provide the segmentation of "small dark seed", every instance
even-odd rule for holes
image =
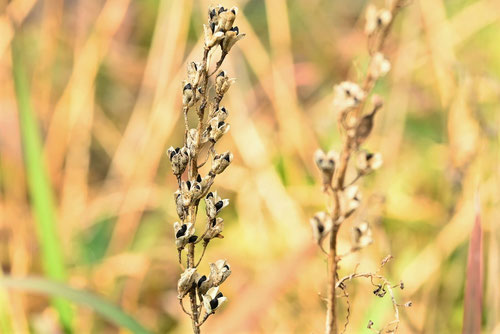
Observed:
[[[218,211],[222,208],[224,203],[222,202],[224,201],[218,201],[215,205],[216,210]]]
[[[212,310],[215,310],[216,309],[218,305],[218,300],[216,299],[214,299],[210,301],[210,306]]]
[[[325,229],[323,225],[321,224],[319,224],[317,228],[318,228],[318,232],[321,234],[323,233]]]
[[[203,282],[207,280],[207,278],[204,274],[202,277],[201,276],[197,283],[198,288],[200,288]]]

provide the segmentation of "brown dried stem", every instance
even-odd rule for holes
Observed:
[[[346,186],[345,181],[346,173],[350,158],[358,146],[358,139],[356,136],[349,135],[345,136],[338,163],[333,179],[333,184],[332,191],[325,191],[332,203],[332,210],[329,211],[334,225],[330,234],[328,261],[328,287],[326,329],[326,334],[337,334],[336,304],[336,288],[341,283],[336,281],[339,257],[337,255],[337,242],[338,232],[342,221],[340,221],[341,216],[340,201],[341,192]],[[382,49],[393,21],[402,5],[403,0],[394,0],[389,9],[392,15],[392,21],[377,34],[377,41],[374,48],[369,53],[373,55],[378,52]],[[369,71],[362,85],[363,92],[368,96],[376,82],[376,76]],[[355,129],[360,124],[362,112],[364,108],[364,103],[360,102],[354,109],[349,112],[356,121]],[[370,64],[374,61],[374,57],[372,56]],[[369,66],[369,70],[373,67]]]

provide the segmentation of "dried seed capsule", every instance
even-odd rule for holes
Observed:
[[[189,159],[189,150],[185,147],[180,148],[178,147],[174,149],[173,147],[170,147],[167,152],[170,161],[172,166],[172,168],[174,175],[179,176],[184,172],[188,163]]]
[[[208,218],[209,216],[209,219],[214,219],[219,212],[225,207],[230,204],[228,199],[223,199],[222,200],[220,196],[219,197],[216,191],[214,192],[209,192],[205,198],[206,206],[206,213]]]
[[[219,42],[224,38],[224,32],[220,31],[217,31],[217,28],[214,23],[212,23],[208,26],[209,25],[204,25],[204,36],[205,46],[208,50],[209,49],[220,43]]]
[[[225,107],[221,107],[215,110],[214,110],[210,113],[210,117],[211,119],[215,118],[220,121],[225,121],[228,116],[228,112],[226,108]]]
[[[180,279],[179,279],[177,288],[178,292],[178,298],[181,299],[190,291],[193,286],[195,277],[196,269],[197,268],[187,268],[181,275]]]
[[[212,286],[218,286],[220,285],[230,276],[231,272],[230,267],[226,260],[221,259],[213,263],[210,264],[210,270],[209,281],[211,282]]]
[[[237,11],[237,7],[232,7],[230,11],[222,7],[220,13],[219,11],[219,15],[218,26],[216,30],[225,32],[231,29],[236,18]]]
[[[238,27],[233,27],[225,32],[225,35],[223,40],[222,41],[222,49],[223,53],[229,53],[229,52],[234,45],[240,40],[245,37],[245,34],[240,34],[239,29]]]
[[[193,187],[191,181],[187,180],[189,181],[182,181],[181,186],[181,198],[182,204],[185,208],[186,207],[190,205],[193,199]]]
[[[174,225],[175,237],[175,241],[176,245],[179,250],[184,248],[187,244],[196,241],[197,237],[193,235],[195,231],[193,223],[181,224],[175,221]],[[196,238],[191,238],[194,237]]]
[[[352,245],[353,250],[357,250],[365,247],[369,245],[373,242],[371,229],[368,223],[366,222],[362,222],[357,225],[358,226],[353,227],[352,240],[353,238],[353,247]]]
[[[209,224],[206,232],[204,236],[204,241],[207,242],[214,238],[223,238],[222,234],[221,234],[224,228],[224,220],[219,217],[215,217],[217,218],[209,219],[208,225]]]
[[[192,89],[192,84],[190,83],[186,83],[183,88],[183,103],[184,107],[191,107],[194,103],[194,93]]]
[[[381,9],[377,10],[376,6],[372,4],[367,7],[366,13],[366,17],[365,32],[367,35],[371,35],[380,29],[380,28],[388,26],[392,19],[392,15],[390,11],[386,9]]]
[[[362,197],[357,185],[352,185],[343,190],[341,200],[342,215],[345,219],[352,214],[360,205]]]
[[[334,87],[334,94],[333,107],[336,112],[342,113],[347,111],[351,108],[356,106],[364,100],[365,96],[365,92],[355,83],[348,81],[344,81]]]
[[[206,294],[208,290],[212,287],[206,275],[201,275],[203,276],[198,276],[195,280],[196,285],[198,290],[202,295]]]
[[[312,228],[313,233],[313,237],[317,244],[320,244],[323,239],[327,236],[333,226],[331,217],[325,212],[318,212],[310,219],[310,223]]]
[[[325,154],[322,150],[318,149],[315,153],[314,158],[316,164],[319,169],[322,173],[322,180],[324,185],[330,185],[335,170],[335,166],[338,159],[338,153],[332,150]]]
[[[235,82],[235,79],[230,79],[223,70],[217,75],[216,80],[215,91],[218,96],[223,96],[234,82]]]
[[[390,70],[391,69],[391,65],[389,61],[385,58],[383,54],[379,52],[378,52],[373,55],[373,57],[370,66],[369,73],[373,79],[377,79],[381,77],[386,75]]]
[[[233,154],[230,152],[226,152],[224,153],[215,155],[213,160],[212,162],[211,173],[214,175],[222,173],[225,169],[229,166],[233,159]]]
[[[206,312],[208,314],[214,313],[227,299],[228,298],[224,297],[222,293],[220,292],[218,287],[213,287],[208,290],[206,294],[202,296],[203,300],[203,304]]]
[[[356,163],[356,168],[360,174],[366,174],[379,168],[380,168],[383,162],[382,157],[380,153],[371,153],[367,151],[363,150],[358,153]]]
[[[196,87],[199,84],[202,72],[202,64],[198,62],[190,62],[187,67],[188,78],[190,83],[192,84],[192,87]]]
[[[176,210],[178,215],[181,220],[184,220],[185,216],[183,200],[183,198],[180,190],[177,190],[174,194],[174,198],[176,205]]]

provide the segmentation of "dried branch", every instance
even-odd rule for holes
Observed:
[[[336,289],[342,281],[336,282],[338,263],[342,257],[338,256],[337,243],[338,232],[343,222],[353,215],[360,204],[361,196],[355,183],[370,172],[380,167],[381,163],[381,156],[364,151],[360,151],[360,147],[369,136],[372,130],[375,116],[383,104],[381,99],[377,96],[372,97],[372,107],[370,111],[363,115],[366,98],[371,92],[377,80],[390,70],[390,65],[381,52],[395,17],[403,5],[403,0],[392,0],[388,8],[378,9],[371,5],[367,8],[365,31],[368,37],[369,52],[371,56],[367,74],[361,87],[352,82],[343,82],[335,87],[334,107],[337,114],[339,127],[343,135],[343,142],[340,154],[332,151],[326,153],[320,150],[315,153],[315,161],[322,174],[323,191],[329,200],[328,213],[321,212],[315,215],[311,222],[315,239],[322,249],[321,241],[329,234],[328,271],[328,289],[326,327],[326,334],[337,334],[336,303],[337,296]],[[355,244],[351,249],[351,253],[371,243],[371,234],[369,226],[359,224],[355,230]],[[357,165],[358,175],[349,183],[345,181],[348,165],[355,153],[358,157]],[[343,288],[344,298],[348,293]],[[345,331],[348,323],[348,319],[343,331]]]
[[[213,80],[215,84],[209,85],[210,77],[217,72],[234,44],[244,36],[234,24],[237,13],[237,7],[228,9],[220,6],[210,7],[208,13],[208,24],[204,25],[205,40],[202,61],[188,63],[188,78],[183,83],[183,110],[185,131],[183,147],[176,148],[170,147],[167,152],[172,165],[173,174],[177,177],[178,188],[174,195],[175,202],[180,222],[174,223],[175,241],[178,252],[179,263],[183,271],[178,283],[178,294],[182,310],[191,317],[193,332],[200,333],[200,327],[206,320],[227,299],[218,291],[219,287],[231,273],[229,265],[223,259],[210,264],[210,276],[199,275],[196,271],[204,256],[210,239],[222,237],[223,221],[218,215],[223,208],[230,203],[227,199],[223,200],[214,192],[210,191],[216,176],[222,173],[232,162],[233,156],[229,151],[218,155],[214,147],[220,138],[229,131],[230,126],[225,122],[229,112],[219,105],[234,80],[228,77],[224,71],[219,72]],[[201,198],[205,200],[208,224],[204,233],[199,237],[195,235],[196,219]],[[220,47],[222,55],[213,71],[208,70],[215,50]],[[199,169],[207,163],[212,156],[210,172],[204,177],[199,174]],[[196,112],[197,123],[195,128],[190,128],[188,112]],[[203,250],[199,260],[195,260],[195,247],[203,239]],[[191,313],[185,311],[182,299],[189,295]],[[199,158],[204,147],[208,149],[205,159],[200,163]],[[186,268],[182,263],[182,252],[187,249]],[[200,323],[200,315],[203,308],[206,314]],[[214,97],[210,98],[210,89],[214,89]],[[181,180],[187,169],[186,181]]]

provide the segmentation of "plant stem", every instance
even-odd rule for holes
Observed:
[[[196,290],[194,288],[190,290],[189,295],[191,307],[192,321],[193,333],[198,334],[200,333],[200,329],[198,323],[199,313],[196,294]],[[187,263],[188,268],[192,268],[194,265],[194,244],[189,244],[188,247],[188,252],[187,256],[188,260],[188,265]]]
[[[335,289],[336,285],[337,261],[337,236],[339,228],[339,225],[335,224],[331,232],[330,237],[330,250],[328,260],[328,301],[328,307],[326,321],[326,334],[337,334],[336,309],[336,296]]]

